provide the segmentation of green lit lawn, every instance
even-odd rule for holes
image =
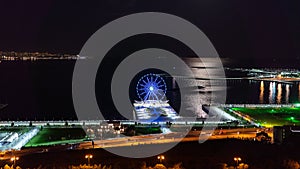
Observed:
[[[139,134],[155,134],[160,133],[162,132],[160,128],[161,127],[157,127],[141,126],[136,126],[135,129],[136,133]]]
[[[249,115],[251,117],[255,119],[257,123],[258,123],[262,126],[270,127],[273,126],[292,125],[300,125],[300,107],[292,107],[272,108],[264,108],[258,107],[260,108],[231,108],[231,110],[235,111],[240,112],[243,114]]]
[[[25,147],[29,147],[44,146],[60,144],[73,143],[77,143],[83,141],[86,135],[83,129],[78,127],[79,128],[44,128],[34,137],[25,145]]]

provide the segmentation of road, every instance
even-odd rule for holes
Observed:
[[[91,141],[87,141],[82,143],[80,143],[78,147],[73,147],[73,145],[62,145],[46,147],[29,148],[17,151],[18,150],[12,151],[8,151],[0,153],[0,160],[9,160],[14,156],[21,157],[25,155],[37,153],[41,153],[57,151],[62,151],[73,148],[80,149],[105,148],[117,147],[132,146],[146,145],[153,144],[160,144],[180,142],[186,142],[197,141],[202,142],[207,140],[205,139],[211,140],[232,138],[243,139],[251,139],[255,138],[256,134],[259,129],[257,128],[241,128],[237,129],[230,129],[216,130],[211,134],[204,132],[200,135],[201,131],[191,131],[186,137],[182,138],[183,137],[182,133],[178,132],[176,133],[174,132],[166,134],[155,134],[138,136],[124,137],[102,140],[94,140],[94,148]],[[268,135],[272,137],[272,131],[267,131]]]
[[[94,140],[94,148],[105,148],[112,147],[129,146],[133,146],[151,144],[158,144],[178,142],[195,141],[200,141],[220,139],[234,138],[241,139],[251,139],[255,138],[257,133],[260,130],[257,128],[241,128],[237,129],[216,130],[211,134],[207,133],[203,134],[200,136],[201,131],[192,131],[184,138],[182,138],[182,133],[157,134],[156,134],[141,136],[125,137],[107,140]],[[85,142],[80,144],[79,149],[88,149],[93,148],[92,143],[90,142]],[[272,132],[268,130],[267,134],[271,137],[273,136]]]

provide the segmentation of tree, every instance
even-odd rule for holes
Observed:
[[[168,169],[162,164],[157,164],[152,168],[155,169]]]
[[[182,165],[182,163],[177,163],[179,164],[176,164],[172,167],[174,168],[168,168],[171,169],[184,169]]]
[[[140,168],[143,169],[148,169],[148,168],[145,161],[143,161]]]
[[[299,163],[297,161],[293,160],[285,160],[283,166],[283,168],[288,169],[299,169],[300,167]]]
[[[11,169],[11,168],[7,163],[4,167],[4,169]]]

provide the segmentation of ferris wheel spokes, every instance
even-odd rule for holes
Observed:
[[[158,100],[156,101],[165,100],[166,86],[166,84],[163,78],[160,76],[156,74],[150,74],[152,73],[144,75],[141,79],[140,78],[136,87],[137,94],[142,101],[153,100]]]

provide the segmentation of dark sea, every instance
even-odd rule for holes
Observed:
[[[41,60],[39,61],[2,61],[0,64],[0,103],[9,104],[6,108],[0,111],[0,121],[9,120],[76,120],[76,115],[73,107],[72,94],[72,76],[75,60]],[[296,83],[286,84],[270,82],[265,82],[250,80],[227,80],[227,98],[226,103],[249,103],[256,104],[267,103],[276,104],[295,103],[300,102],[300,84]],[[110,97],[105,92],[110,91],[110,88],[106,89],[96,91],[97,95],[101,96],[98,102],[100,108],[104,115],[108,119],[119,119],[121,118],[111,102]],[[178,110],[178,106],[172,98],[178,96],[178,91],[174,90],[167,93],[171,106]],[[99,83],[107,83],[103,86],[109,87],[109,81],[102,81]],[[204,95],[210,95],[210,93],[201,93]]]

